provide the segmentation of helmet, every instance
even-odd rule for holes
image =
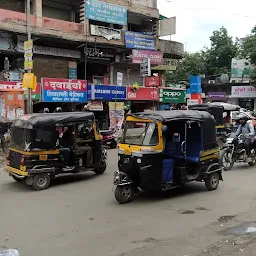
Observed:
[[[250,118],[248,117],[250,116],[245,113],[240,113],[237,118],[241,124],[245,124]]]
[[[55,111],[56,112],[62,112],[62,108],[61,107],[57,107]]]
[[[89,109],[87,105],[84,105],[83,110],[84,111],[88,111]]]
[[[49,109],[48,108],[44,108],[43,112],[45,113],[49,113]]]

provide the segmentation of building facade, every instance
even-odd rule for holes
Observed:
[[[160,40],[159,36],[163,34],[160,30],[166,29],[166,23],[161,29],[159,11],[157,7],[157,0],[53,0],[31,0],[31,13],[30,17],[32,28],[32,37],[34,42],[33,71],[37,76],[39,81],[44,77],[76,79],[84,79],[93,84],[117,84],[117,73],[123,73],[122,84],[129,85],[136,83],[142,85],[143,81],[140,75],[140,62],[146,56],[150,57],[155,68],[153,72],[160,72],[167,69],[163,65],[169,65],[167,60],[174,59],[180,59],[183,55],[183,44],[167,40]],[[2,0],[0,4],[0,71],[6,70],[6,61],[13,73],[8,76],[17,77],[17,72],[22,72],[24,59],[23,60],[24,51],[23,44],[26,39],[27,24],[26,5],[26,0]],[[6,77],[3,71],[2,76]],[[161,64],[161,68],[157,68]]]

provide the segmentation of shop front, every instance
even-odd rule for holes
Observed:
[[[159,97],[158,88],[152,87],[139,87],[136,91],[135,89],[131,87],[127,87],[127,100],[132,102],[131,103],[131,112],[134,113],[139,112],[143,112],[149,110],[156,110],[159,102]]]
[[[87,101],[87,84],[85,80],[74,80],[54,78],[42,78],[41,82],[42,90],[42,102],[37,108],[39,113],[45,107],[49,108],[50,112],[53,112],[57,107],[61,107],[65,111],[74,111],[77,105],[81,104],[85,104]]]
[[[256,87],[247,85],[249,86],[232,86],[231,91],[231,95],[232,103],[235,104],[239,105],[241,107],[252,111],[253,110],[254,110],[256,102],[255,103],[256,97]]]
[[[103,106],[101,111],[93,111],[98,122],[98,125],[101,130],[105,130],[111,128],[115,129],[114,122],[119,122],[115,124],[118,129],[120,121],[123,117],[124,102],[126,101],[126,86],[106,85],[99,85],[88,85],[87,97],[89,102],[88,103],[89,106],[95,102],[99,105],[100,102]]]
[[[159,108],[161,110],[170,110],[171,105],[175,105],[175,108],[178,108],[182,105],[186,103],[186,90],[184,89],[178,89],[164,88],[160,88],[159,91],[159,103],[160,101]]]
[[[226,102],[227,99],[226,92],[209,92],[208,95],[208,101],[215,102]]]

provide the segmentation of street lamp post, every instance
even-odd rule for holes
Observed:
[[[26,5],[26,9],[27,25],[27,37],[28,41],[31,40],[31,11],[30,0],[27,0]],[[32,113],[32,99],[31,95],[32,93],[31,88],[28,88],[27,95],[27,112],[28,114]],[[27,73],[31,73],[32,70],[28,68]]]

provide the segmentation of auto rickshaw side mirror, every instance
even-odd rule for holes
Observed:
[[[163,133],[167,131],[168,129],[169,128],[165,125],[162,125],[162,131]]]

